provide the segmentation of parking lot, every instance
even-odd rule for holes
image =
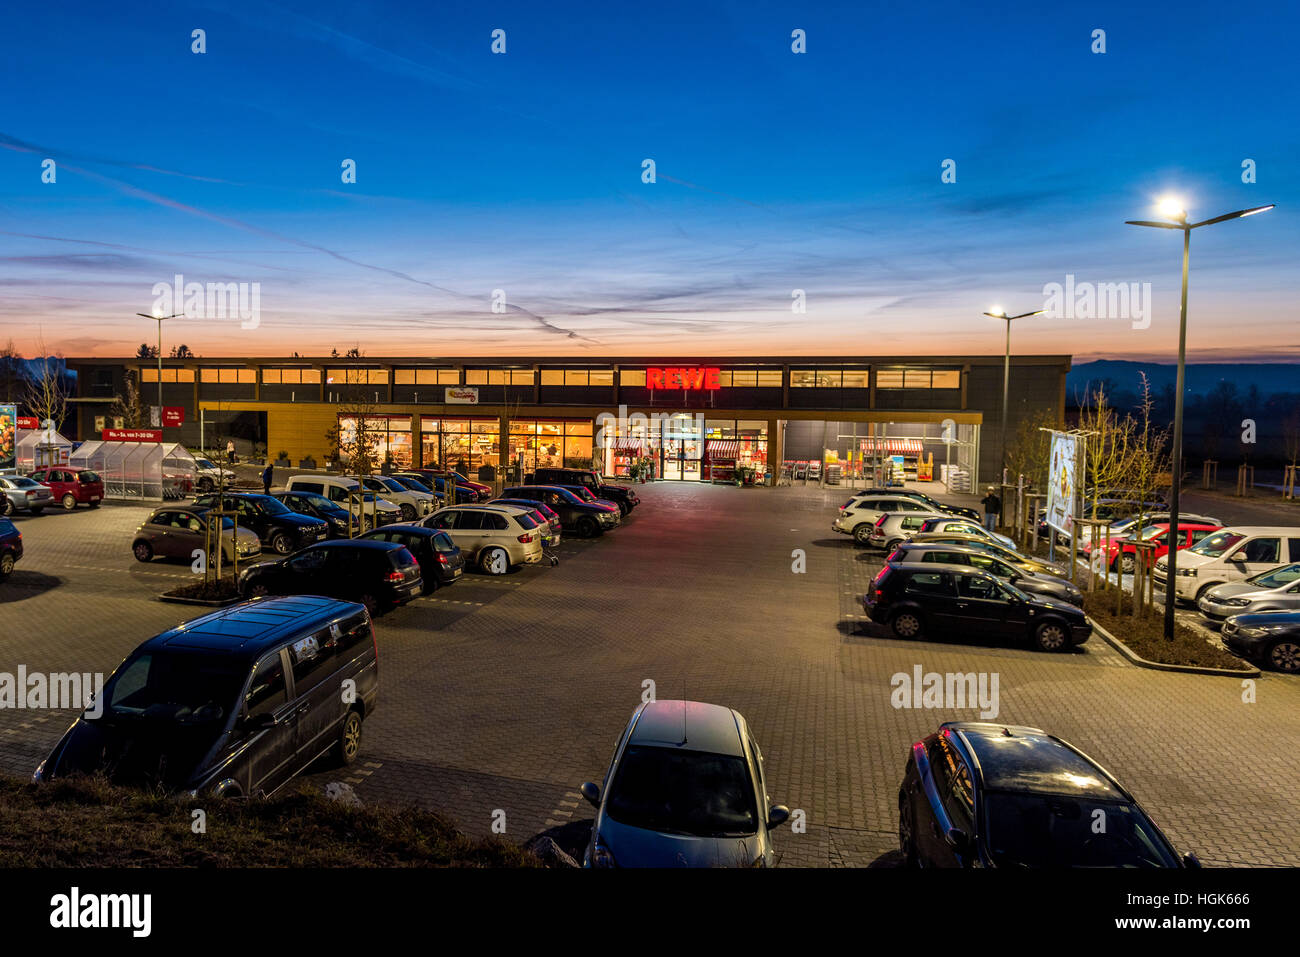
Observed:
[[[364,801],[414,803],[447,811],[472,833],[489,833],[496,812],[504,812],[507,836],[521,842],[544,830],[573,852],[584,842],[591,811],[577,792],[583,780],[601,780],[616,737],[650,685],[658,698],[683,697],[733,706],[747,717],[765,753],[771,798],[806,814],[806,833],[783,828],[776,838],[783,865],[864,866],[895,864],[897,788],[909,745],[944,720],[977,718],[974,708],[958,713],[893,708],[891,676],[914,671],[991,673],[1000,677],[999,721],[1040,726],[1086,750],[1127,785],[1181,850],[1196,852],[1207,865],[1300,865],[1300,841],[1293,826],[1300,803],[1300,680],[1267,673],[1256,682],[1254,703],[1244,703],[1242,680],[1136,669],[1096,636],[1076,652],[1054,655],[952,639],[901,643],[863,620],[858,598],[884,557],[829,531],[845,492],[659,483],[637,487],[643,502],[624,526],[597,540],[566,540],[558,567],[532,566],[499,578],[476,573],[377,619],[381,683],[379,707],[366,723],[361,756],[353,769],[312,769],[305,782],[350,781]],[[159,592],[194,579],[186,564],[139,564],[130,555],[131,534],[148,508],[111,504],[98,510],[16,517],[27,554],[0,589],[0,670],[108,672],[140,641],[203,610],[155,600]],[[67,726],[71,712],[0,710],[0,769],[27,776]]]

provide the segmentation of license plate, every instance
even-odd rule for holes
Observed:
[[[98,501],[100,500],[100,496],[96,495],[92,495],[89,500],[92,501]]]
[[[463,573],[463,568],[456,568],[453,573],[453,577],[460,577]]]

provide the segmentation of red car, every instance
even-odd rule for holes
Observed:
[[[103,482],[97,473],[89,469],[62,466],[41,467],[29,473],[29,477],[50,487],[54,497],[67,510],[74,510],[78,504],[85,504],[92,508],[97,508],[103,499],[104,491]]]
[[[1122,574],[1133,574],[1136,562],[1137,549],[1133,543],[1135,539],[1154,542],[1157,546],[1151,560],[1155,562],[1168,553],[1169,521],[1162,521],[1146,526],[1133,537],[1111,540],[1107,566],[1114,569],[1118,563]],[[1180,551],[1197,543],[1224,526],[1208,523],[1192,522],[1179,524],[1181,540],[1177,547]],[[1099,542],[1087,544],[1084,549],[1085,556],[1091,560],[1094,546],[1099,550],[1106,548],[1104,538]]]

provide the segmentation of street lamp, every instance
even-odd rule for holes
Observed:
[[[1042,314],[1047,310],[1039,310],[1014,316],[1009,316],[999,307],[995,307],[982,315],[1006,321],[1006,340],[1004,360],[1004,380],[1003,384],[1000,447],[1001,464],[999,482],[1005,484],[1007,423],[1008,413],[1010,338],[1010,333],[1012,321]]]
[[[1169,196],[1159,203],[1159,211],[1173,221],[1125,221],[1128,225],[1180,230],[1184,233],[1178,357],[1172,454],[1170,509],[1169,525],[1171,538],[1179,529],[1185,356],[1190,235],[1193,229],[1251,215],[1273,209],[1275,204],[1240,210],[1195,223],[1187,223],[1187,215],[1182,203]],[[1171,547],[1167,553],[1164,625],[1164,638],[1172,640],[1174,632],[1174,618],[1177,572],[1177,547]]]
[[[168,316],[158,316],[150,314],[137,313],[136,315],[144,318],[156,320],[158,324],[158,344],[157,348],[158,370],[158,406],[159,422],[160,426],[163,406],[162,346],[162,322],[168,319],[183,317],[186,313],[175,314]]]

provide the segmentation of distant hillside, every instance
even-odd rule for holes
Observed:
[[[1243,392],[1253,383],[1264,396],[1275,393],[1300,392],[1300,364],[1232,363],[1187,364],[1185,371],[1187,390],[1194,394],[1205,394],[1222,380],[1234,383]],[[1176,365],[1120,360],[1099,360],[1074,364],[1067,376],[1067,397],[1072,398],[1084,390],[1086,383],[1110,379],[1120,390],[1136,392],[1140,386],[1139,375],[1145,371],[1154,392],[1167,385],[1171,387],[1176,383]]]

